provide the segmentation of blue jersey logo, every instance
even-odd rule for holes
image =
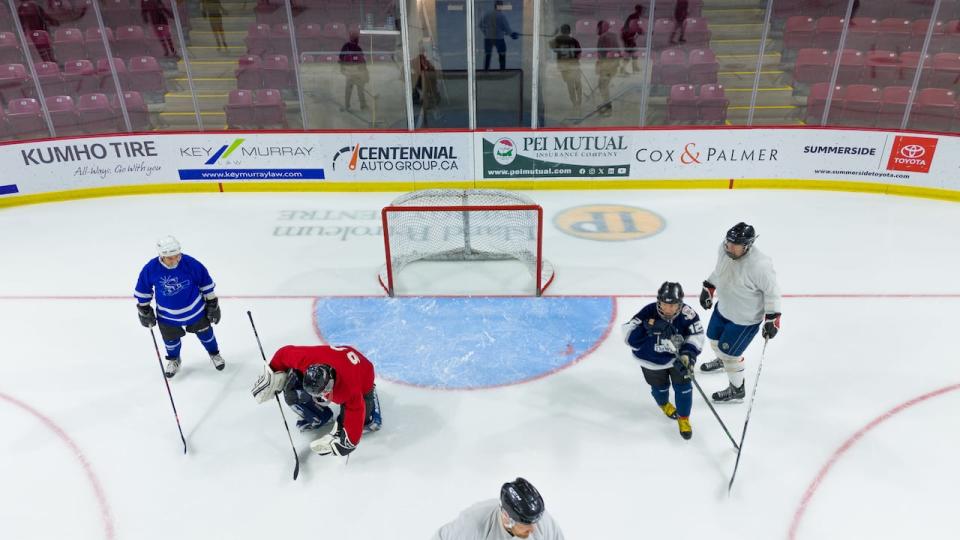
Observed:
[[[185,280],[181,281],[175,276],[165,276],[160,278],[160,283],[162,290],[159,292],[164,296],[174,296],[183,290],[191,284],[190,280]]]

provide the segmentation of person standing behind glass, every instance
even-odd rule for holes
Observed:
[[[685,31],[685,22],[688,16],[688,0],[677,0],[674,13],[675,25],[669,40],[671,44],[676,44],[685,43],[686,41],[684,37]],[[679,37],[675,40],[674,37],[679,33]]]
[[[630,14],[624,22],[621,32],[621,38],[623,42],[624,52],[624,66],[627,62],[629,57],[632,64],[632,72],[636,74],[639,70],[638,60],[636,55],[638,50],[637,40],[638,36],[643,36],[644,31],[640,25],[640,20],[643,15],[643,5],[637,4],[633,13]]]
[[[598,34],[596,70],[598,77],[598,88],[600,92],[602,103],[598,110],[602,116],[610,116],[612,112],[612,106],[609,89],[612,78],[617,74],[619,67],[619,42],[616,34],[612,32],[608,21],[602,20],[598,22]]]
[[[224,9],[219,0],[201,0],[201,12],[203,17],[207,18],[212,32],[216,38],[218,50],[222,50],[226,51],[228,47],[226,41],[222,21],[222,15],[227,14],[226,10]]]
[[[175,18],[171,10],[160,0],[141,0],[141,15],[143,23],[151,27],[155,35],[162,45],[165,57],[178,57],[172,39],[170,24],[170,20]]]
[[[354,30],[350,32],[349,40],[342,46],[339,57],[339,65],[341,73],[346,77],[344,108],[349,111],[353,88],[357,89],[361,110],[367,110],[365,91],[365,86],[369,79],[364,53],[359,44],[359,31]]]
[[[484,70],[489,70],[492,48],[496,46],[498,53],[500,70],[505,70],[506,60],[506,48],[505,37],[508,33],[512,39],[516,40],[519,34],[512,30],[506,17],[501,11],[503,4],[503,0],[495,0],[494,9],[483,16],[479,26],[484,35]]]
[[[581,45],[579,41],[571,36],[571,28],[569,24],[562,24],[560,30],[560,35],[556,36],[550,43],[551,49],[556,53],[558,69],[567,87],[569,96],[573,105],[579,110],[582,100],[582,84],[581,80],[582,74],[580,70],[579,60],[581,53]]]

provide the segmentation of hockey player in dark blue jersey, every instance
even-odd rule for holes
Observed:
[[[180,244],[173,236],[166,236],[157,241],[158,257],[147,262],[141,271],[134,291],[141,324],[146,327],[158,326],[167,351],[164,372],[167,378],[172,378],[180,368],[181,338],[188,332],[196,334],[217,370],[223,370],[225,362],[220,353],[212,326],[220,321],[221,315],[217,297],[214,292],[215,285],[204,265],[194,258],[181,252]],[[157,311],[152,310],[151,301],[155,295]]]
[[[698,315],[691,307],[683,303],[684,294],[680,283],[664,282],[658,290],[657,301],[646,306],[622,327],[626,343],[631,347],[634,358],[640,362],[645,380],[651,387],[651,392],[657,404],[667,416],[677,420],[680,433],[684,439],[692,438],[692,429],[689,421],[692,405],[692,388],[690,374],[702,349],[704,338],[703,328]],[[669,391],[672,382],[677,406],[669,402]]]

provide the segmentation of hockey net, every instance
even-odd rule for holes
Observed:
[[[540,296],[553,280],[554,275],[553,266],[542,257],[543,209],[525,196],[502,190],[471,190],[433,189],[416,191],[400,196],[382,211],[386,263],[379,273],[380,283],[390,296],[394,295],[398,276],[405,267],[417,261],[489,261],[514,259],[523,263],[534,279],[536,296]]]

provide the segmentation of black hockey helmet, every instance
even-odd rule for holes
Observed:
[[[324,364],[312,364],[304,371],[303,380],[303,390],[310,395],[314,397],[319,397],[326,393],[332,391],[336,375],[334,370],[331,366]]]
[[[514,481],[503,484],[500,495],[501,507],[513,521],[525,524],[533,524],[539,521],[544,511],[544,503],[542,497],[533,485],[523,478],[519,477]]]
[[[684,294],[682,287],[679,282],[664,282],[657,291],[657,301],[661,303],[670,304],[678,304],[683,302]]]
[[[657,291],[657,310],[660,315],[665,318],[672,319],[680,310],[679,305],[683,304],[684,293],[681,285],[677,282],[664,282]],[[662,304],[678,305],[677,311],[669,316],[665,314],[661,308]]]
[[[726,234],[726,241],[732,244],[744,245],[749,248],[753,244],[757,237],[754,227],[744,222],[739,222],[728,230]]]

